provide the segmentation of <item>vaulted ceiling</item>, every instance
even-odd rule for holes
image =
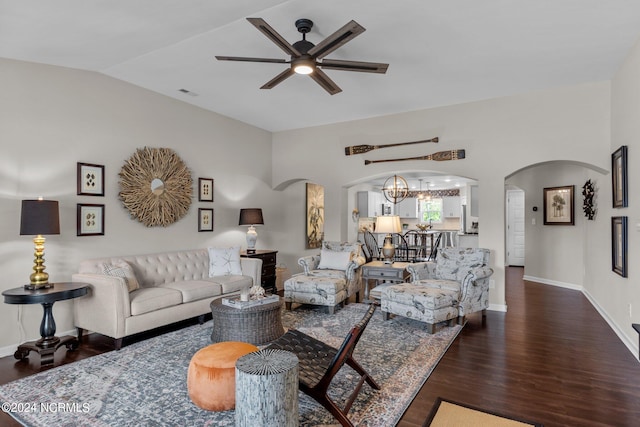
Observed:
[[[549,88],[611,79],[640,34],[640,3],[636,0],[398,0],[330,0],[316,1],[292,0],[55,0],[0,0],[0,57],[95,71],[271,131],[287,130],[485,99]],[[387,74],[378,74],[324,70],[344,92],[331,96],[307,76],[295,75],[269,91],[258,88],[288,67],[283,64],[216,61],[214,55],[223,55],[290,59],[284,52],[246,21],[247,17],[261,17],[292,44],[301,38],[293,23],[299,18],[310,18],[315,24],[306,39],[316,44],[353,19],[367,30],[326,57],[333,59],[390,63]]]

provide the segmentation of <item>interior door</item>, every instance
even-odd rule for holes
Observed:
[[[523,190],[507,190],[507,264],[511,266],[525,266],[525,197]]]

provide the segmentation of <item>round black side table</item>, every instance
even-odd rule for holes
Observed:
[[[64,345],[70,350],[75,350],[79,344],[77,337],[71,336],[55,337],[56,327],[52,310],[53,304],[58,301],[76,298],[87,294],[89,286],[87,283],[71,282],[64,282],[60,283],[54,283],[52,287],[44,289],[31,290],[20,287],[7,290],[2,293],[6,304],[41,304],[43,308],[43,316],[40,327],[41,338],[36,341],[25,342],[17,347],[14,357],[21,360],[27,358],[31,350],[39,353],[41,357],[41,365],[53,364],[55,351]]]

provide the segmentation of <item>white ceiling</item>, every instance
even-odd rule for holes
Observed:
[[[271,131],[294,129],[496,97],[541,89],[610,79],[640,34],[640,2],[636,0],[367,0],[260,0],[0,0],[0,57],[96,71]],[[326,57],[330,58],[390,63],[387,75],[325,70],[344,91],[332,97],[307,76],[293,76],[271,90],[258,89],[287,66],[282,64],[215,61],[214,55],[289,58],[244,18],[261,17],[292,44],[301,38],[293,23],[299,18],[309,18],[316,24],[306,38],[316,44],[353,18],[368,30]],[[188,89],[199,96],[184,95],[178,89]]]

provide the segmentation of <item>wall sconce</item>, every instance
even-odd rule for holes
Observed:
[[[30,284],[24,287],[31,290],[53,287],[48,282],[49,275],[45,272],[44,257],[44,245],[46,238],[42,235],[56,235],[60,234],[58,201],[46,200],[39,199],[37,200],[22,200],[21,216],[20,235],[31,235],[35,236],[33,239],[35,247],[34,271],[30,276]]]
[[[255,247],[257,240],[257,233],[254,225],[264,225],[262,210],[258,208],[249,208],[240,210],[239,225],[244,226],[249,226],[246,236],[247,246],[247,253],[255,253]]]

